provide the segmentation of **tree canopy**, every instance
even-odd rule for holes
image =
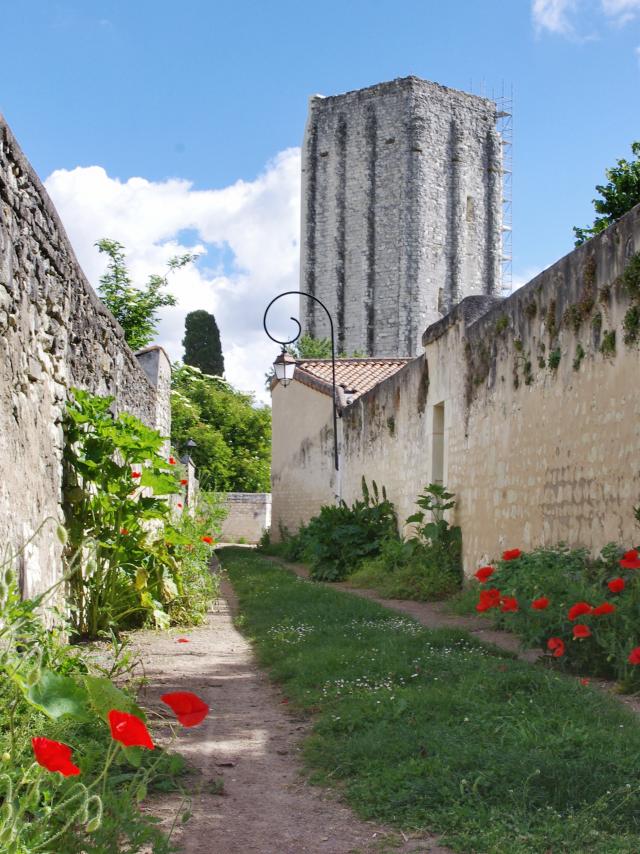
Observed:
[[[154,339],[158,323],[158,308],[176,304],[176,297],[163,291],[168,284],[167,277],[170,272],[177,270],[192,262],[197,256],[189,253],[169,259],[167,272],[163,275],[154,274],[149,276],[148,282],[142,287],[134,286],[125,261],[125,246],[117,241],[104,238],[95,243],[100,252],[108,255],[109,261],[107,269],[100,279],[98,292],[102,300],[112,313],[123,329],[126,341],[132,349],[137,350],[149,345]]]
[[[219,330],[214,315],[204,310],[197,310],[187,314],[185,320],[185,335],[182,342],[184,349],[184,364],[199,368],[203,373],[218,376],[224,376],[224,359],[221,346]]]
[[[634,158],[630,161],[623,159],[618,160],[615,167],[607,169],[605,173],[608,183],[604,185],[597,185],[596,190],[602,198],[592,200],[597,215],[592,227],[573,227],[576,239],[576,245],[580,245],[605,229],[633,207],[640,202],[640,140],[632,143],[631,148]]]
[[[271,412],[268,407],[257,407],[252,396],[238,391],[222,378],[205,374],[195,367],[177,364],[173,366],[172,381],[172,445],[181,452],[190,437],[197,445],[189,452],[197,467],[197,474],[204,489],[222,492],[270,492]]]

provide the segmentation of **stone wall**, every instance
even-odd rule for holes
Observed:
[[[452,520],[462,526],[465,570],[469,573],[508,547],[530,548],[563,542],[597,551],[610,540],[631,546],[638,538],[632,507],[640,502],[640,386],[638,382],[640,325],[640,205],[605,232],[569,254],[505,300],[470,296],[424,334],[424,354],[345,409],[339,427],[341,451],[340,495],[349,502],[360,495],[361,475],[385,485],[402,521],[415,510],[414,501],[427,482],[440,479],[455,493],[458,504]],[[277,424],[289,426],[291,459],[299,460],[302,450],[316,468],[299,478],[294,468],[273,482],[274,528],[282,506],[304,505],[306,518],[321,505],[316,487],[331,461],[331,447],[320,448],[319,436],[330,427],[330,411],[302,436],[291,431],[296,417],[289,405],[291,387],[274,397],[274,443]],[[637,297],[631,299],[625,277]],[[315,484],[306,492],[306,481]]]
[[[372,356],[410,356],[420,353],[422,331],[467,295],[499,293],[502,213],[502,159],[500,138],[496,130],[495,102],[411,77],[332,97],[312,96],[303,145],[302,184],[301,288],[325,302],[336,324],[337,351],[361,351]],[[320,308],[303,297],[300,314],[305,330],[317,337],[329,336],[328,321]]]
[[[21,549],[44,521],[44,529],[17,559],[24,593],[31,594],[52,584],[60,570],[61,546],[55,535],[55,520],[61,521],[62,419],[69,388],[76,386],[104,395],[115,395],[115,411],[128,411],[149,425],[168,432],[170,421],[168,382],[170,364],[161,348],[150,348],[143,358],[150,367],[148,376],[124,340],[122,329],[92,290],[80,268],[51,200],[21,151],[4,120],[0,118],[0,542],[14,550]]]
[[[222,524],[221,542],[243,542],[253,544],[258,542],[265,530],[271,528],[271,493],[227,493],[224,497],[224,505],[229,513]]]

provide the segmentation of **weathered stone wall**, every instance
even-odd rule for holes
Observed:
[[[222,525],[221,542],[237,542],[241,541],[252,544],[258,543],[264,531],[271,527],[271,493],[227,493],[224,497],[224,504],[228,513]]]
[[[575,250],[504,301],[481,296],[468,298],[424,334],[425,354],[347,408],[341,420],[341,496],[349,502],[360,495],[361,474],[386,487],[401,520],[414,511],[414,499],[428,482],[441,478],[459,502],[452,520],[462,526],[465,570],[469,573],[508,547],[530,548],[564,542],[597,551],[610,540],[630,545],[638,539],[632,507],[640,502],[640,307],[640,205],[604,233]],[[330,410],[301,436],[290,431],[296,417],[287,397],[293,386],[273,398],[275,424],[289,425],[291,459],[298,459],[302,448],[316,469],[299,478],[288,471],[273,483],[274,527],[284,494],[290,504],[304,503],[306,518],[322,505],[315,487],[306,493],[305,482],[317,483],[322,453],[325,470],[331,461],[331,446],[321,452],[317,437],[330,426]],[[632,300],[624,277],[637,296]]]
[[[334,97],[312,96],[303,145],[302,184],[301,289],[324,301],[336,324],[338,351],[358,350],[373,356],[411,356],[421,352],[420,336],[425,328],[467,295],[499,292],[502,212],[502,163],[500,138],[496,130],[496,103],[411,76]],[[315,337],[329,336],[327,316],[312,301],[301,298],[302,326]]]
[[[162,350],[153,351],[160,384],[159,394],[124,341],[122,329],[92,290],[78,264],[58,216],[44,188],[21,151],[4,120],[0,119],[0,541],[14,550],[22,548],[48,516],[61,521],[62,418],[69,388],[73,386],[116,397],[116,411],[129,411],[149,425],[165,430],[170,423],[169,398],[166,386],[170,365]],[[51,584],[60,570],[61,545],[55,536],[55,524],[50,520],[36,539],[18,559],[24,592],[30,594]]]

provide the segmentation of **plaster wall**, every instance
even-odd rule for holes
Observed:
[[[484,296],[469,297],[423,334],[424,354],[345,409],[339,425],[341,452],[341,495],[348,503],[360,496],[361,475],[386,487],[402,521],[415,510],[414,499],[433,478],[439,452],[444,484],[456,495],[457,505],[451,520],[462,527],[465,572],[470,573],[509,547],[531,548],[563,542],[597,551],[610,540],[630,546],[638,539],[632,507],[640,502],[640,432],[639,339],[628,338],[640,292],[640,263],[633,259],[640,250],[640,205],[605,232],[569,254],[505,300]],[[279,430],[287,426],[291,460],[305,448],[305,477],[297,477],[294,467],[283,470],[273,486],[274,509],[287,497],[288,506],[305,505],[305,519],[326,502],[316,488],[307,488],[306,483],[317,484],[321,465],[331,464],[331,446],[321,449],[317,437],[330,426],[330,410],[311,425],[298,424],[287,398],[274,396],[274,441],[280,441]],[[623,282],[623,273],[638,262],[635,304]],[[434,413],[444,404],[443,438],[435,440]],[[294,529],[295,511],[287,517]]]
[[[322,505],[334,503],[340,485],[334,469],[333,450],[332,406],[330,397],[306,386],[294,379],[286,388],[277,382],[272,389],[272,463],[271,472],[272,494],[272,514],[271,535],[274,542],[279,541],[282,528],[294,532],[316,514]]]

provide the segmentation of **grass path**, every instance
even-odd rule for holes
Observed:
[[[640,849],[640,777],[637,760],[640,750],[640,726],[634,716],[613,699],[577,681],[523,662],[454,628],[426,629],[409,619],[355,596],[304,581],[252,552],[229,549],[221,557],[238,595],[246,633],[253,639],[259,658],[297,708],[314,713],[315,727],[306,747],[306,758],[317,782],[335,786],[362,817],[392,824],[405,830],[418,829],[444,833],[443,842],[459,852],[495,854],[588,854],[636,854]]]
[[[188,690],[200,695],[212,708],[202,725],[187,730],[180,728],[174,749],[186,758],[191,772],[180,782],[190,797],[192,816],[186,825],[178,825],[173,837],[181,854],[381,854],[388,851],[397,854],[452,854],[419,834],[406,842],[398,831],[359,819],[328,790],[308,785],[302,773],[301,742],[309,729],[308,717],[293,709],[258,667],[249,643],[233,625],[232,616],[236,600],[228,584],[223,585],[223,598],[212,608],[205,625],[187,630],[137,632],[130,640],[144,663],[148,684],[140,699],[152,713],[154,735],[163,741],[164,721],[173,720],[159,700],[162,690]],[[145,806],[169,829],[183,797],[174,792],[152,795]],[[188,643],[177,643],[177,637],[187,637]]]

